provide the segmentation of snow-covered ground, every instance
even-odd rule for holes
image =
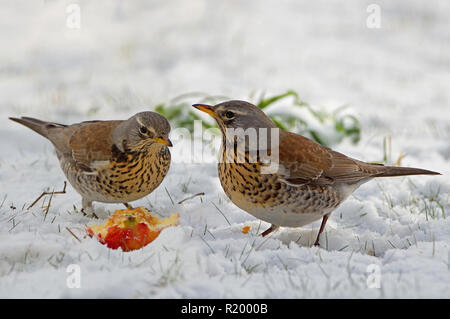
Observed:
[[[39,297],[199,298],[406,297],[450,298],[450,89],[450,3],[446,1],[376,1],[381,9],[381,29],[366,27],[367,6],[374,1],[207,1],[79,1],[81,12],[81,29],[71,29],[66,26],[68,4],[76,2],[59,0],[34,1],[18,0],[2,3],[0,13],[0,209],[0,298]],[[96,119],[123,119],[183,93],[200,92],[247,100],[253,90],[263,90],[275,94],[282,93],[293,88],[309,103],[331,110],[347,104],[362,124],[362,140],[356,146],[346,142],[334,147],[339,151],[362,160],[377,161],[383,158],[383,138],[391,136],[393,162],[403,153],[402,165],[426,168],[442,172],[443,176],[422,176],[377,180],[364,185],[334,212],[323,235],[323,248],[309,247],[318,230],[319,222],[296,230],[283,228],[265,240],[255,233],[267,226],[236,207],[227,199],[220,186],[214,162],[186,164],[175,160],[162,185],[147,198],[133,204],[151,207],[152,212],[165,216],[180,212],[181,226],[165,229],[155,241],[141,250],[125,253],[108,249],[92,239],[84,237],[84,226],[93,221],[73,210],[81,206],[80,196],[68,185],[67,195],[54,195],[46,217],[41,203],[30,210],[25,209],[44,189],[60,190],[65,179],[50,144],[37,134],[8,120],[8,116],[31,116],[64,123]],[[81,271],[81,288],[67,288],[67,266],[78,264]],[[96,203],[96,213],[103,219],[120,206]],[[173,203],[199,192],[207,194],[178,205]],[[179,141],[173,149],[173,155],[181,154],[187,143]],[[248,235],[241,232],[244,225],[252,226]],[[67,231],[66,226],[79,238],[80,243]],[[378,276],[381,288],[372,287]]]

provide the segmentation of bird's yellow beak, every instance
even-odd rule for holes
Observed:
[[[158,143],[168,146],[168,147],[172,147],[173,145],[171,141],[169,140],[171,139],[165,138],[155,138],[154,140]]]
[[[213,106],[202,104],[193,104],[195,105],[191,105],[194,107],[201,111],[202,111],[208,114],[214,118],[216,118],[216,113],[214,111]]]

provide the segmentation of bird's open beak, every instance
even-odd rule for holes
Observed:
[[[169,138],[155,138],[155,141],[158,143],[168,146],[168,147],[172,147],[173,145]]]
[[[208,114],[214,118],[216,118],[216,114],[213,108],[213,106],[202,104],[193,104],[195,105],[191,105],[194,107],[201,111],[202,111]]]

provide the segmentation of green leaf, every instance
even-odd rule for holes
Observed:
[[[313,130],[308,130],[308,131],[313,139],[314,140],[318,143],[325,146],[329,146],[320,136],[320,135],[317,131]]]
[[[271,118],[272,120],[280,129],[287,130],[287,128],[282,122],[277,120],[276,118],[272,117]]]
[[[286,92],[286,93],[278,95],[272,97],[267,99],[263,99],[263,96],[261,96],[260,100],[257,104],[258,107],[262,109],[263,109],[279,100],[283,99],[290,96],[294,96],[297,100],[298,98],[298,94],[294,91],[290,90]]]
[[[276,102],[286,99],[284,107],[288,109],[288,112],[269,114],[268,115],[278,127],[284,130],[302,133],[311,138],[322,145],[331,146],[330,143],[338,143],[346,138],[350,139],[353,143],[359,142],[361,135],[361,124],[355,116],[350,114],[340,115],[341,112],[346,106],[340,108],[331,113],[323,109],[314,108],[306,102],[301,100],[298,93],[292,90],[289,90],[281,94],[269,97],[265,97],[265,92],[262,92],[256,104],[259,108],[264,109]],[[177,96],[168,102],[162,103],[155,106],[155,111],[165,116],[171,123],[175,127],[183,127],[193,132],[195,120],[202,120],[202,125],[204,129],[217,128],[216,123],[205,121],[191,108],[192,104],[196,103],[217,104],[218,101],[229,99],[222,96],[213,96],[199,92],[192,92]],[[304,110],[314,117],[323,127],[317,128],[317,122],[314,123],[314,129],[310,128],[313,124],[291,111],[293,107],[305,107]]]

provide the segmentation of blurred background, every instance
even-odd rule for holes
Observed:
[[[218,96],[217,101],[228,99],[242,99],[257,102],[266,97],[276,96],[292,90],[300,100],[327,114],[342,107],[356,119],[365,143],[376,143],[376,152],[381,153],[387,136],[394,136],[393,147],[399,146],[398,152],[418,153],[430,151],[448,159],[450,155],[448,140],[450,128],[450,41],[450,3],[446,1],[377,1],[379,23],[373,27],[371,1],[317,1],[313,3],[293,0],[267,1],[89,1],[46,0],[3,2],[0,14],[0,32],[3,44],[0,54],[0,125],[1,143],[12,143],[6,136],[8,130],[25,131],[7,120],[8,116],[26,115],[65,123],[93,119],[123,119],[135,113],[161,104],[170,105],[170,100],[184,94],[192,94],[190,102],[199,102],[201,96]],[[38,136],[26,135],[32,142],[45,143]],[[379,160],[381,154],[370,154],[364,159]],[[400,146],[402,135],[413,142]],[[285,100],[283,107],[289,109],[294,102]],[[340,139],[331,140],[326,144],[335,145]],[[172,120],[173,126],[185,122]],[[337,124],[331,120],[332,132]]]
[[[303,297],[416,297],[448,298],[448,266],[450,191],[450,4],[449,0],[412,1],[372,0],[323,1],[275,0],[216,1],[208,0],[140,0],[128,1],[106,0],[17,0],[0,2],[0,229],[0,297],[184,297],[294,298]],[[192,120],[205,117],[191,107],[190,103],[219,102],[228,99],[242,99],[256,103],[282,127],[297,131],[350,156],[367,161],[423,168],[441,172],[444,176],[386,179],[362,185],[333,215],[326,228],[326,246],[319,250],[307,248],[321,222],[296,229],[283,229],[261,247],[257,235],[260,223],[228,201],[219,183],[214,153],[207,164],[179,163],[191,144],[174,140],[171,170],[155,192],[132,205],[149,207],[158,217],[180,212],[180,226],[165,230],[151,248],[125,256],[86,238],[83,226],[93,221],[79,213],[80,197],[68,184],[67,194],[47,197],[29,211],[28,207],[42,191],[60,190],[65,179],[50,143],[30,130],[8,120],[10,116],[28,116],[64,123],[92,120],[125,119],[143,110],[156,110],[169,118],[173,129],[180,127],[192,128]],[[66,288],[66,266],[75,263],[85,269],[82,290]],[[383,264],[383,289],[366,289],[367,264]],[[97,215],[104,219],[121,205],[95,204]],[[179,205],[174,203],[200,192],[207,193]],[[240,232],[244,224],[252,227],[248,236]],[[71,229],[81,240],[77,240],[65,229]]]

